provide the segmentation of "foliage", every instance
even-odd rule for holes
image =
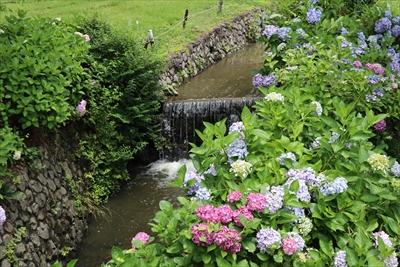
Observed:
[[[179,198],[179,208],[163,200],[152,224],[152,230],[156,237],[148,243],[134,243],[131,250],[113,249],[112,259],[106,266],[152,265],[157,266],[396,266],[400,216],[398,208],[400,165],[386,155],[383,144],[373,144],[383,127],[375,126],[387,117],[398,118],[398,91],[393,89],[393,83],[397,83],[397,72],[387,55],[389,46],[397,48],[392,37],[387,34],[378,41],[379,48],[362,42],[362,35],[354,33],[364,29],[362,24],[354,24],[346,36],[337,36],[341,27],[347,26],[352,17],[331,18],[327,16],[320,21],[314,15],[310,25],[297,19],[285,21],[283,16],[273,15],[266,24],[265,38],[267,53],[263,74],[274,75],[277,81],[266,83],[258,89],[265,99],[256,102],[254,113],[245,107],[240,121],[230,125],[228,132],[224,120],[213,125],[205,123],[206,129],[198,134],[202,141],[201,146],[194,145],[191,151],[196,173],[182,168],[175,183],[187,188],[190,198]],[[362,48],[362,52],[341,46],[344,39],[350,42],[356,39],[350,48]],[[384,94],[371,98],[378,86]],[[298,9],[299,15],[306,16],[306,10]],[[301,27],[304,32],[295,31]]]
[[[93,59],[90,69],[93,79],[94,90],[88,91],[84,98],[88,100],[89,110],[88,115],[84,119],[89,129],[90,134],[81,141],[80,154],[89,161],[92,170],[86,174],[92,185],[92,196],[97,203],[115,191],[121,180],[128,179],[127,162],[131,159],[149,143],[157,139],[156,134],[158,130],[157,123],[157,117],[159,113],[161,96],[161,89],[158,82],[160,70],[160,63],[147,54],[136,42],[114,32],[109,25],[96,19],[81,21],[81,31],[91,35],[91,46],[89,52]]]
[[[75,105],[78,100],[78,96],[85,84],[81,80],[84,71],[80,63],[85,57],[89,46],[78,37],[74,36],[72,28],[48,19],[34,19],[26,18],[24,13],[20,12],[18,16],[8,16],[6,23],[1,27],[4,32],[0,36],[0,55],[2,66],[0,77],[1,111],[1,125],[17,125],[23,128],[44,126],[51,129],[64,122],[72,116],[73,110],[71,104]]]

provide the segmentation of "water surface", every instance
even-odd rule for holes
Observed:
[[[182,190],[168,186],[171,180],[175,178],[178,170],[183,164],[187,164],[189,169],[194,167],[189,160],[181,160],[176,162],[158,161],[145,168],[138,170],[138,174],[132,177],[132,181],[127,185],[113,198],[105,205],[106,216],[93,219],[89,224],[88,230],[78,252],[78,267],[97,267],[110,259],[111,250],[113,246],[119,246],[123,248],[130,248],[131,244],[131,239],[137,232],[144,231],[150,233],[150,228],[148,224],[155,214],[159,209],[159,201],[164,200],[175,201],[176,197],[183,194]]]
[[[230,97],[228,98],[249,96],[251,94],[253,89],[252,82],[252,76],[263,66],[264,52],[263,46],[259,44],[250,44],[245,48],[223,59],[205,70],[178,88],[179,95],[170,99],[173,100],[200,99]]]

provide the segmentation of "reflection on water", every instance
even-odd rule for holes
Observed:
[[[148,224],[159,208],[158,203],[162,200],[174,201],[176,197],[184,193],[178,188],[174,188],[168,187],[169,182],[175,178],[178,170],[184,164],[188,165],[188,169],[194,168],[192,164],[189,160],[180,160],[175,162],[159,161],[155,162],[140,171],[133,177],[131,182],[120,192],[105,205],[106,213],[106,217],[101,217],[94,219],[90,224],[78,255],[78,267],[90,267],[99,266],[110,258],[110,255],[112,246],[119,246],[125,248],[129,248],[131,239],[137,232],[142,231],[150,232],[150,228]]]
[[[263,66],[264,50],[260,44],[251,44],[246,48],[223,59],[219,62],[205,70],[200,74],[178,88],[179,95],[170,99],[173,100],[200,99],[205,98],[236,97],[241,97],[248,96],[253,91],[252,82],[252,77],[255,72]]]

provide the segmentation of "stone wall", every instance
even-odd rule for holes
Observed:
[[[198,41],[189,45],[186,50],[178,53],[171,56],[168,62],[167,68],[160,80],[166,91],[171,94],[177,94],[177,88],[186,81],[195,76],[210,66],[232,53],[239,50],[248,44],[248,42],[254,42],[261,29],[261,18],[263,11],[260,9],[255,9],[237,17],[230,22],[222,24],[210,32],[201,37]]]
[[[54,134],[34,133],[27,139],[34,142],[39,149],[41,155],[28,162],[20,162],[16,165],[12,166],[12,170],[16,175],[18,191],[22,192],[22,199],[7,201],[1,205],[6,211],[7,221],[0,229],[0,267],[15,266],[48,266],[65,252],[76,247],[82,239],[85,230],[87,226],[86,220],[78,210],[71,185],[77,181],[77,177],[82,176],[84,172],[82,164],[73,160],[70,152],[75,150],[71,145],[72,141],[71,136],[60,133]],[[83,187],[75,188],[75,195],[83,193]]]

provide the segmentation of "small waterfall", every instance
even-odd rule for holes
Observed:
[[[179,101],[173,101],[164,103],[163,112],[164,116],[163,125],[165,138],[169,141],[169,145],[163,153],[162,158],[174,159],[187,157],[187,153],[190,149],[190,143],[194,143],[199,144],[200,140],[196,134],[195,129],[202,131],[204,128],[203,122],[215,123],[225,118],[229,120],[236,121],[240,115],[244,106],[251,107],[258,98],[254,97],[245,97],[241,98],[230,98],[208,99],[185,100]]]

